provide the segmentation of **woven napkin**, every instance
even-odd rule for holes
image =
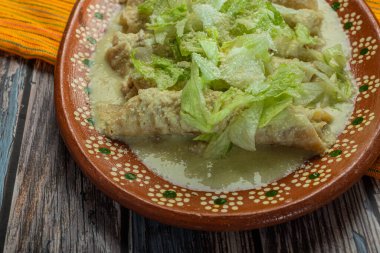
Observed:
[[[37,58],[45,61],[51,64],[55,64],[60,43],[64,30],[72,9],[76,0],[7,0],[0,0],[0,50],[6,51],[23,57],[29,59]],[[380,21],[380,0],[366,0],[368,4]],[[367,174],[380,179],[380,160],[368,170]]]
[[[65,27],[74,4],[75,0],[10,0],[0,0],[0,49],[12,53],[16,54],[28,59],[37,58],[52,64],[56,62],[59,46]]]

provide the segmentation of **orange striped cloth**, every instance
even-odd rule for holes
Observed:
[[[377,17],[379,21],[380,19],[380,0],[366,0],[367,3],[374,13],[376,17]]]
[[[49,63],[54,64],[56,60],[61,37],[74,4],[77,0],[0,0],[0,49],[16,54],[28,59],[35,58],[41,59]]]
[[[35,58],[40,59],[52,64],[55,64],[61,38],[71,11],[76,0],[0,0],[0,49],[12,53],[16,54],[28,59]],[[380,0],[366,0],[369,5],[380,20]],[[376,177],[380,179],[380,159],[379,162],[370,169],[367,174]]]

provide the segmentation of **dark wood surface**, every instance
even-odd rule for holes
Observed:
[[[55,118],[53,98],[53,67],[39,61],[27,61],[20,58],[0,53],[0,238],[0,252],[55,252],[209,252],[380,252],[380,181],[365,177],[349,191],[335,201],[313,213],[301,218],[281,225],[253,231],[221,233],[200,232],[167,226],[144,218],[120,206],[99,192],[82,174],[71,158],[60,137]]]

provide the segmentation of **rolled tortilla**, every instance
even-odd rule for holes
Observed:
[[[318,10],[318,0],[269,0],[274,3],[285,6],[289,8],[296,9],[309,9]]]
[[[293,28],[298,24],[302,24],[309,29],[310,33],[313,35],[319,35],[321,31],[321,27],[323,19],[323,14],[320,12],[313,10],[306,9],[302,9],[298,10],[285,7],[284,6],[275,4],[276,9],[280,12],[283,17],[285,21],[289,26]]]
[[[161,91],[155,88],[139,90],[139,94],[131,99],[124,105],[97,105],[95,109],[97,124],[99,130],[109,137],[116,139],[140,136],[163,135],[173,134],[174,135],[201,134],[198,130],[186,124],[180,117],[181,105],[181,91]],[[320,154],[324,152],[329,146],[333,140],[329,131],[327,122],[320,117],[317,121],[312,122],[314,112],[304,108],[292,106],[284,111],[273,119],[267,126],[258,130],[256,136],[256,144],[270,144],[301,148]],[[206,94],[206,103],[210,108],[221,92],[210,92]],[[225,121],[220,124],[226,124]]]
[[[268,145],[277,145],[300,148],[311,151],[318,154],[322,154],[334,143],[335,139],[331,133],[327,122],[322,120],[318,122],[312,120],[316,112],[300,107],[292,106],[282,112],[277,116],[266,126],[258,130],[256,134],[256,143]]]

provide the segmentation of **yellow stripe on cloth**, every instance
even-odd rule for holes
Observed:
[[[377,17],[379,21],[380,19],[380,0],[366,0],[367,3],[374,13],[376,17]]]
[[[55,64],[60,43],[65,27],[73,6],[76,0],[32,0],[0,0],[0,49],[12,53],[16,54],[28,59],[35,58],[41,59],[51,64]]]

